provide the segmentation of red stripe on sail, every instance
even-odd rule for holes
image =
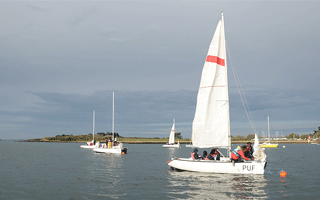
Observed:
[[[207,62],[217,63],[218,64],[222,66],[225,66],[225,60],[220,58],[216,56],[214,56],[208,55],[206,61]]]

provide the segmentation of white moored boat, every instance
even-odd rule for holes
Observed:
[[[126,154],[127,152],[127,148],[123,147],[123,144],[121,143],[113,142],[117,140],[116,139],[114,136],[114,91],[113,94],[113,105],[112,128],[112,139],[113,141],[110,148],[109,149],[107,144],[103,144],[101,147],[97,147],[93,149],[94,152],[101,153],[105,153],[122,154]]]
[[[178,143],[175,144],[174,142],[175,134],[175,119],[173,119],[173,125],[169,136],[169,140],[168,143],[163,145],[162,147],[165,148],[179,148],[180,146],[179,140]]]
[[[95,111],[93,111],[93,140],[90,142],[86,142],[86,144],[84,145],[79,146],[84,149],[93,149],[97,147],[99,147],[100,143],[99,142],[95,143],[94,138],[95,129],[94,131],[95,127]]]
[[[255,161],[238,162],[234,163],[230,160],[231,148],[230,120],[229,109],[229,101],[228,86],[227,69],[226,54],[225,35],[223,13],[218,24],[216,30],[209,48],[208,54],[203,68],[197,100],[197,104],[192,129],[192,144],[194,148],[214,148],[227,149],[228,157],[223,156],[218,160],[202,160],[198,159],[194,160],[190,158],[173,158],[167,162],[167,165],[171,167],[171,169],[201,172],[222,173],[249,174],[263,174],[266,166],[266,156],[260,147],[257,135],[255,135],[254,154]]]

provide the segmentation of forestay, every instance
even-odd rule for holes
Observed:
[[[229,103],[227,69],[226,55],[225,36],[223,16],[219,22],[209,48],[206,60],[203,68],[197,100],[196,110],[193,123],[192,134],[192,142],[194,147],[204,148],[213,147],[223,147],[230,148],[231,143],[230,139],[230,126]]]

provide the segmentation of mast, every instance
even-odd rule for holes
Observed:
[[[228,157],[231,157],[231,150],[232,152],[231,145],[232,145],[231,140],[231,130],[230,125],[231,127],[230,122],[230,111],[228,115],[229,120],[228,121],[229,125],[228,126],[228,148],[227,146]],[[224,19],[223,10],[221,13],[221,20],[223,28],[224,35],[224,39],[226,42],[225,36],[224,23]],[[228,77],[227,70],[226,71],[226,83],[228,89]],[[225,65],[227,69],[227,56],[225,54],[225,61],[226,65]],[[230,92],[227,92],[228,97],[229,95],[228,93]],[[229,102],[229,97],[228,98],[228,104]]]
[[[93,142],[94,140],[94,133],[95,129],[94,131],[95,127],[95,111],[93,111]]]
[[[113,94],[113,107],[112,120],[112,138],[114,142],[114,91]]]
[[[270,138],[269,125],[269,116],[267,116],[268,122],[268,139],[270,143]]]

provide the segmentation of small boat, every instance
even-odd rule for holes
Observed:
[[[162,146],[164,148],[179,148],[180,146],[179,140],[178,143],[175,144],[174,142],[175,136],[175,119],[173,119],[173,125],[169,136],[169,140],[168,143]]]
[[[99,153],[104,153],[121,154],[126,154],[128,149],[124,147],[123,148],[123,143],[118,143],[115,137],[114,136],[114,91],[113,94],[113,108],[112,125],[112,141],[113,141],[110,148],[109,149],[107,144],[104,144],[104,145],[94,148],[93,151]]]
[[[86,142],[86,144],[84,145],[79,146],[84,149],[93,149],[97,147],[99,147],[100,143],[99,142],[95,143],[94,138],[95,129],[94,131],[95,127],[95,111],[93,111],[93,140],[90,142]]]
[[[231,143],[230,124],[229,105],[228,82],[227,73],[226,50],[225,35],[223,13],[221,13],[221,19],[218,24],[209,48],[203,69],[197,98],[197,102],[195,114],[192,127],[192,146],[195,148],[216,148],[227,149],[228,156],[221,155],[220,160],[207,160],[187,158],[173,158],[166,163],[171,169],[179,171],[205,172],[216,173],[249,174],[264,174],[266,163],[266,156],[263,149],[259,145],[259,141],[257,136],[255,133],[254,153],[255,159],[251,161],[233,163],[230,158],[231,154]]]
[[[187,147],[193,147],[192,143],[188,144],[184,145]]]
[[[271,148],[277,148],[278,146],[278,144],[276,143],[271,143],[270,140],[271,142],[269,127],[269,116],[267,117],[268,121],[268,141],[264,142],[265,143],[260,144],[260,146],[266,148],[264,147]]]

